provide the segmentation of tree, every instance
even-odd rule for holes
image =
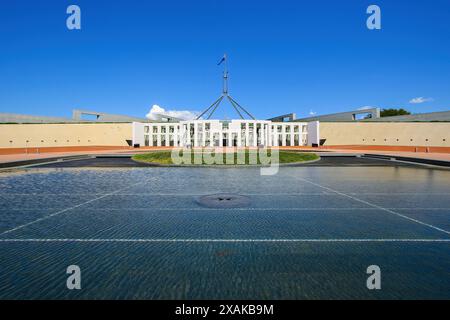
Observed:
[[[397,109],[391,108],[389,109],[382,109],[380,113],[380,116],[383,117],[395,116],[402,115],[408,115],[412,114],[408,111],[402,108]]]

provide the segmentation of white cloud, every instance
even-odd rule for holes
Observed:
[[[366,110],[375,108],[377,107],[371,106],[364,106],[357,109],[358,110]]]
[[[413,104],[421,104],[421,103],[433,101],[433,98],[432,98],[417,97],[412,99],[408,102],[410,103]]]
[[[178,118],[184,120],[191,120],[196,118],[197,116],[197,112],[190,111],[186,110],[166,110],[158,105],[154,104],[149,111],[145,117],[151,120],[160,120],[162,115],[164,117],[169,117]]]
[[[309,115],[312,116],[316,115],[317,113],[311,110],[310,109]]]

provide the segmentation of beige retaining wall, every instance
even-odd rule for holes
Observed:
[[[132,123],[106,123],[84,124],[0,124],[0,148],[52,147],[73,146],[127,146],[127,140],[132,140]],[[320,139],[326,139],[325,146],[340,145],[375,145],[398,146],[423,146],[450,147],[450,123],[386,123],[320,122]]]
[[[131,123],[99,123],[87,124],[78,123],[74,124],[0,124],[0,148],[15,148],[38,147],[84,146],[128,146],[126,139],[131,141],[132,133],[132,127]]]
[[[326,139],[325,146],[340,145],[375,145],[398,146],[429,146],[450,147],[450,122],[443,122],[413,123],[409,122],[385,123],[381,122],[373,123],[332,122],[331,122],[320,122],[320,139]]]

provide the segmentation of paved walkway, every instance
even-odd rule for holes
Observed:
[[[54,158],[71,156],[88,155],[96,155],[129,153],[133,153],[144,152],[151,150],[155,151],[160,150],[169,149],[171,148],[145,148],[137,149],[129,148],[131,149],[123,148],[116,149],[98,150],[92,149],[72,151],[51,152],[41,153],[28,153],[6,154],[0,154],[0,163],[6,163],[11,162],[32,160],[39,159]]]
[[[321,151],[324,151],[340,153],[347,153],[351,154],[360,153],[371,154],[384,155],[396,157],[406,157],[426,159],[446,161],[450,161],[450,153],[437,153],[415,152],[389,151],[366,150],[334,149],[321,149]]]

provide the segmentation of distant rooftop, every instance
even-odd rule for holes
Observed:
[[[370,117],[371,119],[380,118],[380,108],[366,108],[368,109],[363,109],[344,112],[322,115],[314,116],[292,120],[293,121],[299,122],[322,121],[326,122],[353,121],[361,120],[365,117]]]
[[[415,114],[407,115],[403,115],[386,117],[367,119],[360,120],[366,122],[440,122],[438,121],[445,122],[450,122],[450,111],[443,111],[441,112],[435,112]]]
[[[380,117],[380,108],[371,108],[369,109],[357,110],[297,119],[295,113],[286,114],[268,119],[274,122],[308,122],[312,121],[333,122],[351,122],[355,121],[366,122],[450,122],[450,111],[435,112],[407,115],[384,117]],[[92,111],[75,109],[72,118],[56,117],[28,115],[9,113],[0,113],[0,123],[72,123],[118,123],[141,122],[177,122],[183,120],[162,114],[153,114],[157,117],[151,120],[143,118]]]
[[[99,112],[74,109],[72,118],[29,115],[10,113],[0,113],[0,123],[27,123],[31,124],[36,123],[107,123],[123,123],[136,121],[137,122],[155,122],[145,118],[132,117],[123,115],[110,114]]]

